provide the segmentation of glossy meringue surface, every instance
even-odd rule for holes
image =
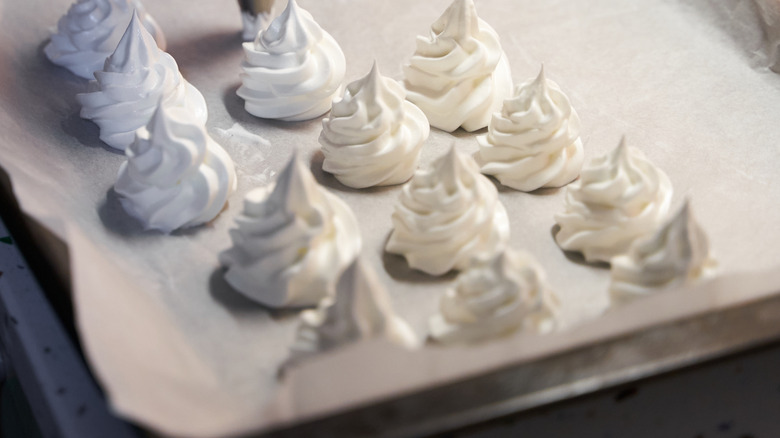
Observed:
[[[585,166],[579,179],[566,187],[564,212],[556,215],[555,220],[560,227],[555,239],[563,250],[581,252],[588,262],[600,261],[608,262],[615,256],[625,253],[635,240],[652,233],[665,219],[669,211],[673,190],[668,176],[660,169],[650,162],[640,150],[626,145],[623,138],[618,147],[610,153],[597,157]]]
[[[527,330],[535,332],[548,332],[555,327],[555,315],[560,305],[557,297],[547,286],[543,269],[529,254],[508,249],[489,262],[475,265],[460,273],[453,288],[447,290],[440,300],[439,312],[430,319],[429,325],[431,338],[438,343],[449,344],[475,343],[508,335],[520,330]]]
[[[431,126],[449,132],[461,127],[467,131],[474,131],[487,126],[493,113],[500,110],[503,100],[511,95],[512,83],[510,67],[495,30],[477,16],[474,0],[455,0],[432,26],[429,37],[418,36],[415,53],[404,67],[404,85],[407,91],[407,99],[415,104],[426,114]]]
[[[291,348],[291,360],[296,360],[366,339],[377,337],[383,337],[403,347],[412,348],[418,346],[418,340],[409,325],[394,313],[389,295],[367,264],[357,258],[341,275],[335,289],[335,294],[324,298],[316,309],[308,310],[301,313],[296,338]]]
[[[680,210],[651,235],[634,242],[627,254],[613,258],[611,264],[611,276],[610,291],[613,301],[617,302],[678,285],[690,283],[700,278],[715,265],[710,255],[710,245],[707,237],[693,215],[689,201],[686,201]]]
[[[289,121],[300,121],[315,118],[330,110],[332,100],[340,93],[346,69],[345,57],[337,42],[315,22],[311,14],[300,7],[295,0],[290,0],[281,15],[272,21],[268,28],[260,32],[254,41],[243,44],[245,58],[242,64],[241,85],[237,91],[238,96],[245,100],[245,110],[256,117]]]
[[[329,117],[323,120],[323,129],[319,138],[324,155],[323,170],[333,174],[341,183],[354,188],[400,184],[410,179],[416,170],[423,142],[427,139],[430,130],[428,122],[422,111],[413,104],[405,100],[405,93],[402,86],[392,79],[381,75],[375,62],[370,72],[364,77],[349,84],[341,98],[334,101]]]
[[[188,109],[163,103],[157,109],[147,128],[139,130],[135,140],[126,151],[128,159],[120,168],[114,188],[126,212],[141,222],[144,228],[158,230],[167,233],[177,229],[201,225],[214,219],[222,210],[236,187],[236,176],[233,162],[224,149],[207,134],[204,126],[194,119]]]
[[[263,187],[252,190],[245,196],[243,212],[236,219],[236,227],[230,231],[232,247],[220,254],[220,262],[226,269],[225,278],[231,286],[251,299],[270,307],[295,307],[316,305],[325,296],[331,295],[339,274],[358,256],[362,243],[357,220],[347,204],[318,184],[307,167],[294,155],[279,175],[273,187]]]
[[[583,145],[580,136],[580,119],[567,97],[556,83],[545,78],[543,68],[537,77],[516,86],[512,97],[504,101],[501,111],[494,114],[488,127],[488,133],[477,137],[480,146],[478,157],[482,173],[494,176],[504,185],[520,191],[529,191],[549,187],[560,187],[569,183],[578,177],[584,161]]]
[[[56,31],[52,34],[50,42],[44,47],[44,52],[50,61],[65,68],[84,79],[93,79],[93,73],[103,68],[106,58],[113,53],[131,19],[135,10],[144,26],[153,36],[161,50],[166,50],[166,41],[163,33],[152,17],[148,15],[139,0],[78,0],[70,6],[67,12],[58,22]]]
[[[509,237],[509,223],[505,208],[499,200],[496,188],[487,178],[479,173],[478,166],[471,157],[459,152],[452,146],[449,151],[426,168],[419,169],[411,181],[404,185],[392,216],[393,230],[386,246],[386,252],[404,255],[410,267],[434,275],[441,275],[453,269],[460,270],[467,268],[472,262],[489,260],[503,250]]]
[[[161,100],[165,106],[178,106],[188,109],[197,123],[205,124],[208,113],[205,101],[200,92],[183,78],[173,57],[158,48],[149,32],[143,27],[137,14],[135,14],[115,50],[107,60],[102,70],[95,72],[95,80],[90,82],[88,92],[75,96],[82,107],[80,114],[82,118],[90,119],[100,127],[100,139],[113,148],[123,151],[135,139],[135,131],[148,123]]]

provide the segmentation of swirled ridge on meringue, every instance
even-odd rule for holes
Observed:
[[[444,344],[473,343],[508,335],[522,329],[538,332],[548,332],[555,327],[555,316],[559,307],[558,297],[546,286],[544,272],[540,265],[528,254],[507,249],[487,263],[474,265],[459,274],[454,289],[448,289],[441,299],[439,310],[429,321],[431,339]]]
[[[655,291],[692,282],[707,274],[710,268],[714,266],[707,237],[693,216],[687,200],[680,210],[653,234],[637,240],[632,245],[627,254],[618,256],[612,259],[610,292],[614,302],[626,301],[636,297],[647,295]]]
[[[375,62],[368,75],[348,85],[342,98],[333,102],[330,118],[323,119],[323,129],[319,138],[324,155],[323,170],[333,174],[341,183],[354,188],[400,184],[411,178],[417,167],[421,148],[430,131],[426,116],[413,104],[404,100],[405,94],[402,86],[390,78],[382,77]]]
[[[164,51],[166,44],[165,37],[157,24],[150,15],[146,13],[140,1],[120,0],[79,0],[71,5],[67,13],[58,20],[56,32],[52,34],[50,42],[44,47],[44,52],[51,62],[66,68],[76,75],[86,79],[93,79],[93,73],[103,68],[106,58],[112,54],[132,18],[134,8],[147,29],[154,37],[159,47]]]
[[[365,339],[383,337],[403,347],[414,348],[419,344],[414,333],[405,321],[394,313],[389,295],[368,265],[357,258],[341,275],[335,289],[335,295],[324,297],[316,309],[308,310],[301,313],[296,339],[291,348],[291,362],[322,352],[330,350]]]
[[[158,48],[149,32],[141,25],[137,14],[134,15],[123,36],[112,55],[106,59],[104,69],[95,73],[96,80],[90,82],[88,93],[77,94],[77,99],[82,106],[81,118],[90,119],[100,127],[100,139],[113,148],[123,151],[135,139],[135,131],[148,123],[162,98],[164,106],[178,106],[188,108],[197,124],[205,124],[207,117],[207,109],[205,101],[200,92],[183,78],[173,57]]]
[[[345,57],[337,42],[315,22],[310,13],[299,7],[295,0],[289,0],[287,7],[265,30],[260,32],[254,42],[243,44],[245,59],[242,64],[241,85],[237,91],[238,96],[245,100],[245,110],[256,117],[289,121],[309,120],[325,113],[330,109],[332,99],[340,93],[346,69]]]
[[[435,161],[430,167],[418,170],[410,182],[404,185],[392,218],[394,228],[386,246],[386,251],[404,256],[411,267],[433,275],[441,275],[453,269],[462,270],[468,267],[471,263],[488,260],[503,250],[509,237],[509,224],[506,210],[499,200],[496,188],[488,179],[479,173],[478,166],[470,156],[457,152],[453,145],[446,154]]]
[[[124,209],[143,224],[145,229],[155,229],[168,233],[176,229],[194,226],[209,222],[220,213],[236,186],[236,177],[233,162],[226,152],[207,133],[204,126],[198,121],[193,119],[190,110],[177,106],[169,106],[161,102],[147,128],[138,130],[135,141],[125,150],[128,160],[121,165],[114,188]]]
[[[432,126],[450,132],[462,126],[467,132],[487,127],[492,113],[500,110],[503,101],[512,91],[511,71],[497,34],[486,22],[478,18],[473,0],[455,0],[432,26],[429,38],[418,36],[416,52],[404,68],[404,84],[407,91],[407,99],[414,103],[424,112]]]
[[[556,83],[545,78],[543,67],[536,78],[516,86],[513,97],[504,101],[502,111],[494,114],[489,125],[487,134],[477,137],[480,146],[478,160],[481,164],[482,173],[495,176],[503,185],[522,191],[531,191],[544,187],[560,187],[569,183],[579,176],[584,157],[582,141],[579,136],[580,120],[569,100]]]
[[[565,250],[582,252],[587,262],[600,261],[609,262],[612,257],[625,253],[634,240],[652,233],[667,216],[669,210],[673,189],[668,176],[648,160],[640,150],[626,145],[624,137],[617,148],[610,153],[593,159],[582,171],[581,178],[567,187],[565,198],[565,212],[554,216],[560,228],[555,238],[560,247]]]
[[[243,212],[236,220],[237,228],[230,230],[233,247],[220,254],[220,261],[227,269],[225,278],[231,286],[251,299],[270,307],[298,307],[318,304],[319,300],[332,293],[339,274],[360,254],[361,240],[357,220],[347,205],[316,182],[307,167],[294,155],[279,176],[273,188],[264,187],[253,190],[246,195]]]

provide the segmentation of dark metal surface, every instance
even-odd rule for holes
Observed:
[[[0,345],[3,350],[4,364],[12,369],[24,393],[43,436],[74,438],[104,437],[129,438],[139,436],[138,432],[130,425],[112,415],[102,394],[88,370],[79,350],[56,314],[15,244],[11,243],[1,243],[0,250]],[[0,221],[0,234],[7,236],[6,228]]]
[[[418,436],[442,432],[497,418],[547,404],[696,364],[780,339],[780,296],[769,299],[655,328],[541,360],[487,374],[475,378],[300,425],[270,434],[275,437],[376,436]]]

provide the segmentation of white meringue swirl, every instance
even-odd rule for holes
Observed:
[[[323,129],[319,138],[324,155],[323,170],[333,174],[341,183],[354,188],[400,184],[411,178],[417,167],[422,146],[431,129],[423,112],[413,104],[404,100],[405,94],[403,89],[395,80],[381,76],[375,62],[368,75],[348,85],[342,98],[333,102],[330,118],[323,119]]]
[[[270,307],[296,307],[316,304],[324,297],[333,293],[333,288],[339,275],[360,254],[361,240],[357,220],[347,205],[316,182],[307,167],[294,155],[278,178],[274,187],[255,189],[246,195],[243,212],[236,220],[237,228],[230,231],[233,247],[220,254],[220,261],[227,269],[225,278],[231,286],[251,299]]]
[[[612,257],[626,252],[633,241],[654,231],[666,217],[669,210],[673,189],[668,176],[650,162],[640,150],[626,146],[624,137],[617,148],[610,153],[593,159],[582,171],[581,178],[567,187],[565,198],[565,212],[554,216],[561,230],[556,235],[557,244],[564,250],[582,252],[587,262],[600,261],[609,262]]]
[[[614,302],[627,301],[662,289],[693,282],[709,272],[710,268],[714,267],[714,261],[711,257],[708,239],[691,212],[689,203],[687,200],[679,211],[653,234],[637,240],[632,245],[627,254],[618,256],[612,259],[610,292]]]
[[[291,362],[307,357],[365,339],[383,337],[403,347],[414,348],[419,344],[414,333],[405,321],[394,313],[389,295],[368,266],[358,258],[341,275],[335,289],[335,295],[324,297],[316,309],[306,310],[300,314],[300,322],[295,341],[291,348]]]
[[[233,162],[226,152],[206,133],[205,126],[193,119],[190,110],[177,106],[167,106],[163,101],[158,107],[147,128],[138,130],[136,140],[126,150],[127,160],[120,168],[114,189],[126,211],[141,222],[145,229],[155,229],[167,233],[177,229],[194,226],[209,222],[220,213],[236,186],[236,177]]]
[[[446,154],[438,159],[428,168],[418,170],[410,182],[404,185],[392,219],[394,228],[386,246],[387,252],[403,255],[411,267],[433,275],[441,275],[453,269],[463,270],[473,263],[490,259],[503,250],[509,237],[509,224],[506,210],[499,200],[496,188],[487,178],[480,174],[477,165],[470,156],[457,152],[453,146]]]
[[[457,278],[454,289],[448,289],[441,299],[439,311],[429,321],[431,339],[444,344],[473,343],[508,335],[522,329],[537,332],[547,332],[555,328],[555,319],[560,305],[557,296],[546,286],[543,268],[528,254],[507,249],[488,263],[475,265],[464,271]]]
[[[556,83],[544,77],[543,67],[536,79],[527,81],[515,87],[514,96],[504,101],[501,112],[494,114],[489,125],[487,134],[477,137],[480,147],[478,159],[481,165],[482,173],[495,176],[503,185],[522,191],[531,191],[544,187],[562,187],[577,178],[582,167],[584,157],[582,141],[579,136],[580,120],[569,100]]]
[[[332,99],[340,93],[345,74],[346,64],[344,54],[335,40],[317,24],[309,13],[298,6],[295,0],[289,0],[287,7],[280,16],[273,20],[269,27],[258,34],[253,43],[243,43],[245,58],[242,64],[241,85],[237,91],[238,96],[245,100],[245,110],[256,117],[289,121],[309,120],[325,113],[330,109]]]
[[[139,1],[121,0],[79,0],[71,5],[67,13],[57,22],[57,31],[51,35],[51,39],[44,49],[45,54],[51,62],[66,68],[76,75],[86,79],[93,79],[93,72],[102,70],[106,59],[115,49],[132,17],[134,9],[147,29],[153,36],[160,48],[164,51],[166,44],[164,35],[155,21],[145,10]]]
[[[404,69],[407,99],[414,103],[424,112],[432,126],[450,132],[462,126],[467,132],[487,127],[492,113],[500,110],[503,100],[513,91],[510,67],[495,30],[477,16],[473,0],[454,0],[441,17],[433,24],[429,38],[418,36],[416,51]]]
[[[164,106],[179,106],[188,108],[197,124],[205,124],[207,117],[207,109],[205,101],[200,92],[183,78],[174,59],[156,46],[151,36],[141,24],[138,16],[134,15],[127,29],[112,55],[106,60],[104,70],[95,72],[95,81],[90,82],[90,91],[77,95],[77,99],[82,106],[81,118],[90,119],[100,127],[100,139],[113,148],[123,151],[135,139],[135,131],[148,123],[162,98]]]

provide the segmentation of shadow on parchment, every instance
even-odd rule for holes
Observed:
[[[194,38],[169,41],[166,51],[173,56],[185,78],[187,77],[187,71],[201,69],[209,65],[217,65],[225,63],[225,58],[229,58],[242,50],[242,39],[239,31],[222,30],[217,32],[198,34]]]
[[[606,262],[587,262],[582,253],[574,251],[567,251],[561,249],[568,260],[572,262],[580,265],[587,266],[599,269],[603,269],[610,270],[610,264]],[[551,229],[551,235],[557,246],[557,242],[555,239],[561,228],[559,224],[555,224]]]
[[[310,169],[316,181],[320,184],[330,189],[343,192],[364,194],[369,195],[393,190],[402,186],[403,184],[392,185],[390,186],[370,187],[362,189],[356,189],[345,185],[338,181],[334,175],[324,171],[323,169],[324,155],[321,149],[316,149],[312,155],[310,163]]]
[[[226,268],[220,267],[214,270],[210,276],[208,285],[209,293],[214,300],[226,309],[232,313],[245,315],[258,314],[267,314],[275,320],[283,320],[296,317],[304,308],[274,309],[270,308],[252,300],[233,288],[225,279]]]
[[[235,93],[241,85],[239,81],[233,85],[226,87],[223,92],[223,102],[228,113],[232,117],[233,121],[243,124],[258,126],[265,129],[269,128],[286,129],[294,129],[311,124],[320,125],[324,115],[305,121],[285,121],[261,118],[254,116],[246,111],[244,107],[244,100]],[[312,140],[316,145],[316,138]],[[299,147],[304,145],[294,145]]]
[[[456,278],[459,272],[452,270],[440,276],[434,276],[410,267],[404,256],[389,253],[384,249],[391,236],[392,231],[386,238],[381,250],[382,261],[385,271],[395,280],[404,283],[417,283],[421,284],[428,283],[445,283],[450,282]]]
[[[145,230],[139,221],[127,214],[119,200],[119,196],[112,186],[106,193],[105,197],[98,206],[98,216],[105,229],[111,233],[125,238],[140,239],[146,239],[158,236],[163,236],[162,232]]]

